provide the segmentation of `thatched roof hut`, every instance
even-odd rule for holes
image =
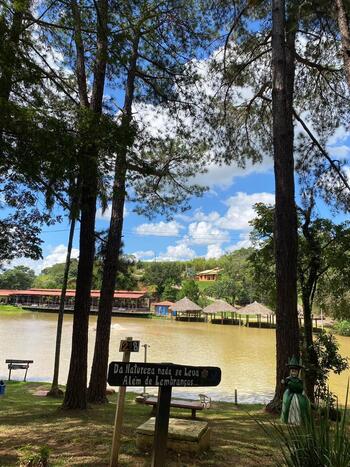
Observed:
[[[237,312],[236,308],[225,301],[223,300],[215,300],[214,302],[207,306],[203,309],[203,313],[209,314],[222,313],[232,313]]]
[[[180,300],[174,303],[172,307],[173,310],[176,310],[176,312],[198,312],[202,311],[202,308],[198,305],[193,302],[186,297],[185,297]]]
[[[244,307],[237,310],[237,313],[241,315],[255,315],[270,316],[274,315],[274,312],[264,305],[261,304],[255,301],[253,303],[249,304]]]

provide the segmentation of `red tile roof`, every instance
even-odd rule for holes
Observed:
[[[62,290],[58,289],[38,289],[16,290],[0,289],[0,296],[13,296],[17,295],[36,296],[60,296]],[[119,290],[114,292],[114,298],[121,298],[136,299],[144,297],[146,295],[146,291],[127,291]],[[100,290],[91,290],[91,297],[98,298],[100,297]],[[75,296],[75,289],[68,289],[65,296],[71,297]]]

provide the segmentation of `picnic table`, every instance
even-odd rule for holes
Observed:
[[[199,400],[193,401],[195,400],[175,399],[171,399],[170,407],[183,409],[187,409],[191,410],[191,418],[194,419],[196,418],[196,411],[210,408],[211,402],[211,398],[203,394],[199,394]],[[136,396],[136,402],[143,404],[152,406],[152,414],[156,413],[157,404],[158,400],[157,396],[146,395]]]

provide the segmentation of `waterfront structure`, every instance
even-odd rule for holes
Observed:
[[[237,321],[236,316],[238,309],[228,303],[224,300],[218,299],[203,309],[203,313],[207,316],[207,321],[209,316],[212,323],[218,324],[219,321],[221,324],[225,324],[228,319],[231,324],[238,324],[238,319]],[[216,318],[220,315],[220,319]]]
[[[202,271],[197,273],[196,276],[196,280],[199,281],[214,281],[218,280],[219,274],[221,273],[222,269],[218,267],[215,267],[217,268]]]
[[[173,310],[174,302],[168,301],[161,301],[163,302],[154,303],[153,305],[155,310],[155,314],[159,316],[171,317],[172,316]]]
[[[204,321],[204,318],[202,316],[202,308],[198,305],[186,297],[185,297],[180,300],[174,303],[173,309],[176,313],[176,320],[183,321]]]
[[[249,323],[249,316],[255,315],[257,320],[257,327],[274,327],[275,323],[275,313],[270,309],[264,305],[255,301],[243,307],[238,310],[239,320],[242,316],[246,316],[246,326],[252,325],[256,325],[255,323]],[[263,323],[261,320],[262,317],[266,318],[266,323]]]
[[[26,290],[0,290],[0,299],[2,303],[7,303],[13,305],[18,305],[25,308],[52,311],[58,310],[59,306],[61,291],[60,289],[45,289],[33,288]],[[118,291],[114,292],[113,307],[113,311],[121,313],[124,312],[150,313],[150,301],[145,290],[141,291]],[[69,311],[74,309],[75,293],[75,289],[68,289],[66,293],[65,304],[65,310]],[[91,290],[91,312],[97,312],[99,303],[100,294],[100,290]]]

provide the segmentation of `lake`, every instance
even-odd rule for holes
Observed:
[[[234,389],[237,389],[239,402],[267,402],[273,393],[275,381],[275,330],[216,325],[208,323],[191,323],[157,319],[127,318],[113,317],[109,360],[121,360],[122,354],[118,352],[120,340],[130,336],[150,345],[147,360],[154,363],[167,362],[181,364],[219,366],[222,370],[222,380],[219,386],[214,388],[181,388],[174,390],[174,394],[197,398],[199,392],[203,392],[218,400],[234,401]],[[53,369],[57,316],[53,314],[24,312],[16,314],[0,314],[0,378],[7,378],[6,358],[31,359],[35,360],[28,372],[28,380],[37,381],[51,381]],[[69,366],[72,326],[72,315],[67,315],[64,320],[61,355],[60,382],[65,385]],[[339,401],[344,403],[349,370],[340,375],[332,375],[330,381],[330,389],[339,396]],[[91,316],[89,327],[89,365],[91,364],[95,337],[96,316]],[[350,337],[338,337],[341,354],[350,357]],[[142,347],[140,353],[132,353],[132,361],[143,361],[144,353]],[[14,379],[21,379],[23,372],[19,370],[12,373]]]

